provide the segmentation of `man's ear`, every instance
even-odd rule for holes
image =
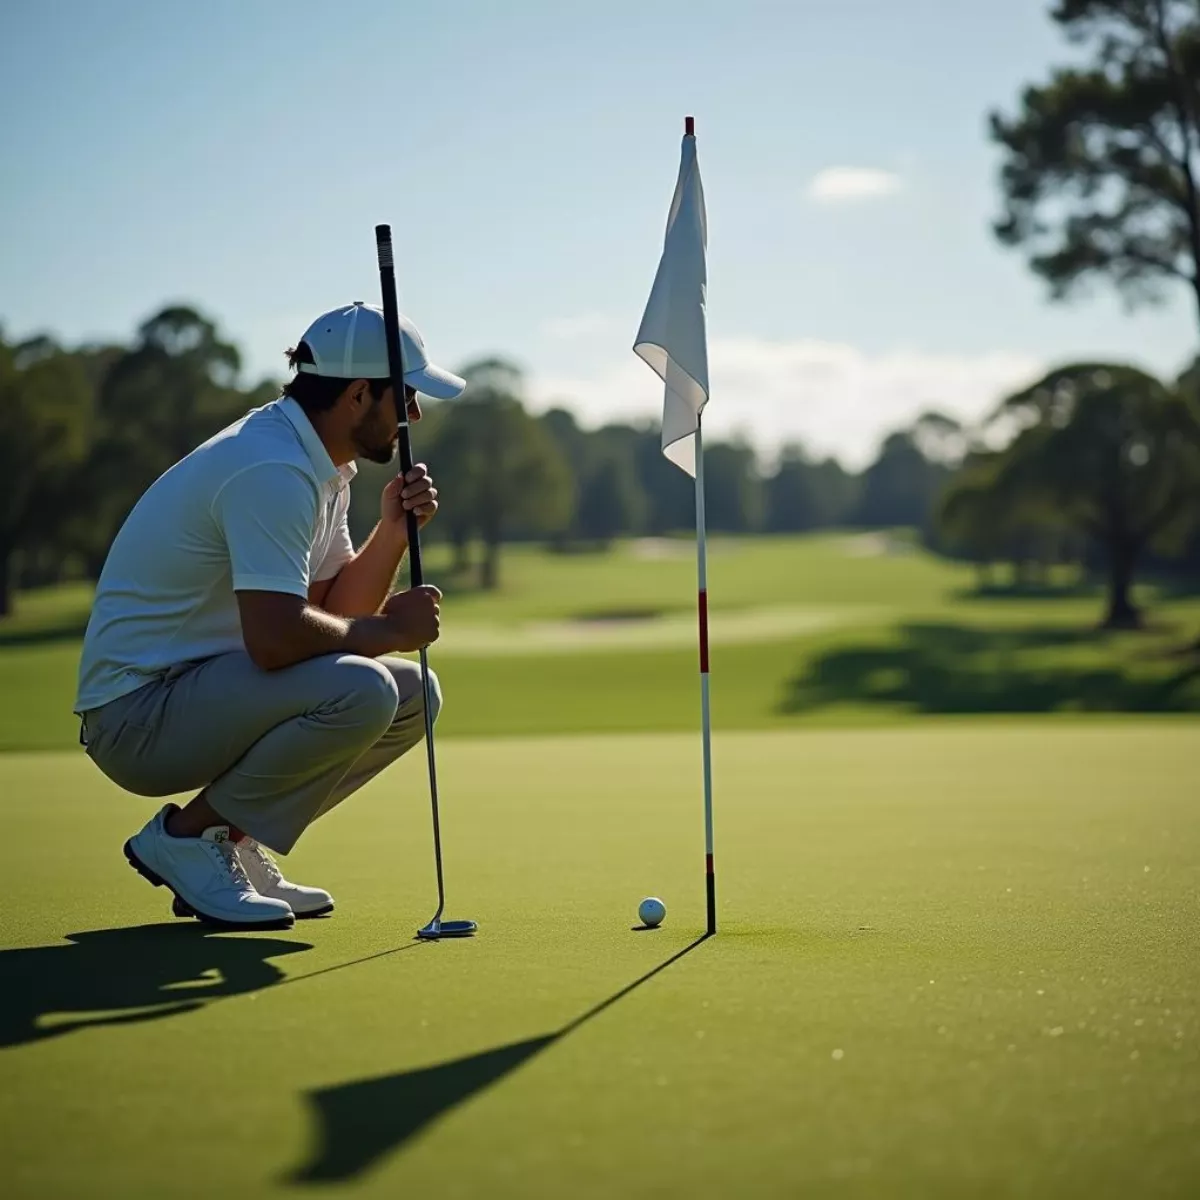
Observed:
[[[369,401],[370,395],[368,380],[358,378],[348,385],[345,394],[350,400],[352,407],[359,412]]]

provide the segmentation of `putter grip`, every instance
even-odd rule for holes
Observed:
[[[378,264],[381,271],[388,269],[394,269],[394,261],[391,230],[390,226],[386,224],[376,225],[376,235]]]

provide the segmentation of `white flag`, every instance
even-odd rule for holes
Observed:
[[[693,133],[683,137],[679,174],[667,222],[664,250],[633,350],[664,380],[665,390],[662,429],[663,454],[691,476],[696,475],[695,438],[702,411],[709,397],[706,321],[706,265],[707,219]]]

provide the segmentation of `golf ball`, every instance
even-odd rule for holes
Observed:
[[[644,925],[653,927],[659,925],[666,916],[666,908],[663,902],[655,897],[648,897],[639,904],[638,915]]]

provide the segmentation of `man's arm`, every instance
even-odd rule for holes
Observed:
[[[381,501],[381,519],[364,545],[341,569],[332,581],[318,581],[312,585],[309,595],[310,602],[333,614],[348,617],[363,617],[378,613],[388,596],[408,546],[407,513],[414,510],[422,527],[438,509],[437,492],[424,464],[417,464],[402,481],[398,477],[384,488]]]
[[[312,606],[302,597],[287,593],[251,590],[236,592],[244,643],[251,660],[262,670],[278,670],[320,655],[339,653],[376,657],[389,652],[417,650],[438,638],[440,592],[432,586],[423,586],[392,597],[385,614],[351,618],[339,617]]]
[[[324,612],[308,603],[308,558],[311,548],[311,533],[318,496],[313,481],[289,464],[258,463],[235,474],[217,491],[210,510],[223,532],[228,550],[233,590],[237,597],[243,641],[250,658],[263,670],[276,670],[325,653],[354,653],[375,657],[390,651],[419,649],[438,637],[438,589],[415,588],[389,600],[383,613],[347,619]]]
[[[407,550],[407,533],[381,521],[352,559],[346,563],[332,580],[313,583],[313,591],[327,584],[322,599],[312,601],[328,612],[342,617],[364,617],[377,613],[391,590],[397,572]]]

